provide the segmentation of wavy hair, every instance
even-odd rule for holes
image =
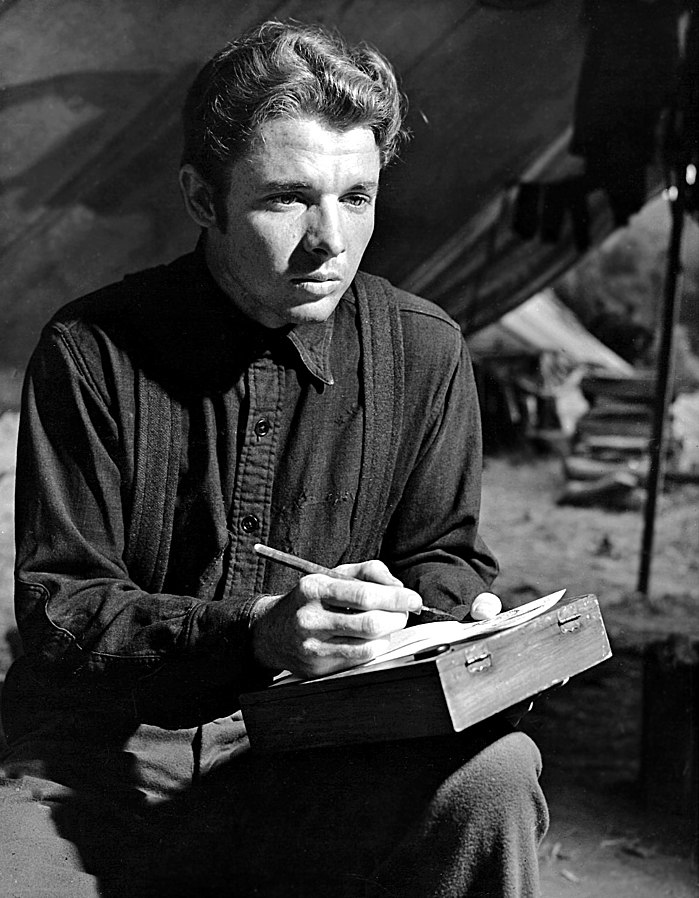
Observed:
[[[383,167],[396,155],[400,142],[408,135],[403,127],[404,101],[392,66],[378,51],[364,44],[351,47],[339,36],[320,26],[290,22],[268,21],[247,31],[237,40],[226,45],[202,68],[189,89],[183,110],[184,147],[181,164],[191,164],[216,192],[226,190],[226,169],[247,151],[265,122],[277,118],[312,117],[340,131],[355,127],[369,127],[374,134]]]

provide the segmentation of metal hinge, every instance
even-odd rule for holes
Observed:
[[[580,614],[569,614],[564,608],[558,611],[557,616],[559,627],[562,633],[568,633],[576,631],[581,627],[582,623]]]
[[[477,673],[489,669],[492,665],[492,657],[489,651],[485,650],[471,656],[467,655],[465,659],[465,666],[469,673]]]

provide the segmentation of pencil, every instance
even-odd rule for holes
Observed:
[[[357,579],[349,575],[272,547],[257,543],[253,547],[256,554],[304,574],[320,573],[336,579],[351,580]],[[423,610],[453,619],[452,615],[438,609],[423,605],[416,613],[420,614]]]
[[[351,580],[356,579],[350,575],[340,572],[275,548],[269,547],[263,544],[258,543],[253,546],[255,552],[259,555],[304,574],[321,573],[336,579]]]

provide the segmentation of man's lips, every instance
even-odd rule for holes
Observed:
[[[327,278],[323,279],[306,277],[299,277],[291,280],[291,286],[297,290],[310,297],[323,298],[335,295],[342,285],[342,280],[335,278]]]
[[[304,282],[315,282],[320,283],[329,282],[333,282],[341,280],[340,276],[333,275],[303,274],[299,274],[291,278],[292,282],[297,283]]]
[[[291,285],[309,296],[313,296],[317,298],[323,298],[334,295],[338,290],[342,283],[342,279],[335,275],[323,275],[317,274],[312,274],[298,275],[290,279]]]

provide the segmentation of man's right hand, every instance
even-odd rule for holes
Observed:
[[[418,612],[422,606],[420,596],[400,583],[381,561],[370,561],[340,566],[337,570],[354,579],[336,579],[323,574],[312,574],[302,577],[296,587],[286,595],[261,597],[253,608],[252,641],[253,654],[258,662],[271,669],[285,669],[304,678],[323,676],[370,660],[388,648],[388,635],[405,627],[409,612]]]

